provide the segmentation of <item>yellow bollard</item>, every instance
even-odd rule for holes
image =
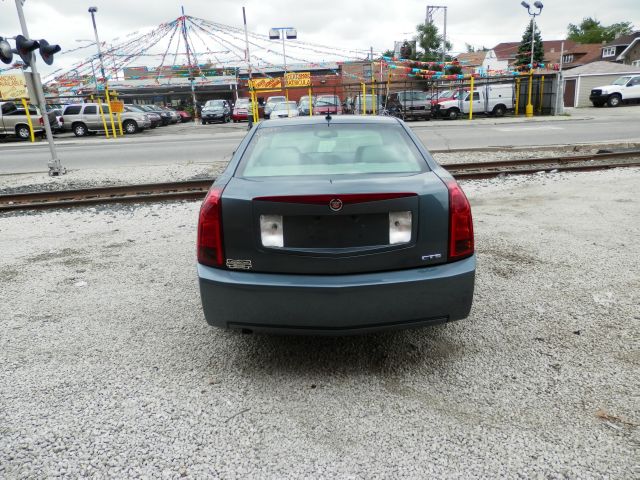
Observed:
[[[119,130],[121,136],[124,136],[123,127],[121,117],[121,112],[118,112],[117,114],[117,118],[118,122]],[[114,101],[118,101],[117,93],[114,91],[113,90],[114,100]]]
[[[540,91],[539,110],[540,115],[542,113],[543,103],[544,83],[544,74],[541,78]]]
[[[111,110],[111,104],[109,92],[108,85],[105,84],[105,89],[106,101],[107,105],[109,108],[109,115],[113,136],[114,140],[117,136],[114,119],[113,117],[113,113]]]
[[[376,115],[376,106],[377,100],[375,94],[375,89],[373,80],[371,85],[372,103],[372,115]]]
[[[33,125],[27,102],[25,98],[22,98],[21,101],[24,108],[27,119],[27,122],[29,127],[30,135],[30,139],[33,144],[35,141],[35,137],[34,132]]]
[[[366,115],[366,85],[363,81],[362,86],[362,95],[361,102],[362,114],[365,115]]]
[[[98,96],[98,98],[97,102],[104,129],[106,138],[110,138],[109,130],[108,129],[106,119],[102,105],[102,101]]]
[[[251,89],[250,94],[252,109],[251,113],[253,117],[253,121],[254,123],[258,123],[259,119],[259,115],[257,101],[257,96],[255,91]]]
[[[516,92],[515,99],[514,112],[515,116],[518,116],[519,108],[520,88],[520,78],[516,79]]]
[[[528,117],[532,117],[533,115],[533,106],[531,102],[532,100],[532,93],[533,73],[533,69],[531,69],[529,74],[528,93],[528,99],[525,111],[525,116]]]
[[[313,115],[312,94],[312,90],[309,86],[308,92],[309,104],[309,116],[311,116]]]
[[[473,109],[474,89],[474,78],[472,75],[470,78],[470,87],[469,108],[469,120],[472,120],[473,116]]]

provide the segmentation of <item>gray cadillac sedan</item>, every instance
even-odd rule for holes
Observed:
[[[317,116],[260,122],[246,135],[224,172],[211,187],[200,209],[197,242],[198,274],[204,314],[209,325],[253,331],[312,334],[346,334],[426,325],[467,318],[472,304],[476,263],[471,209],[465,194],[446,170],[439,166],[414,134],[400,120],[389,117],[342,116],[328,117]]]

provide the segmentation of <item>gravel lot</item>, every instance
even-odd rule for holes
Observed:
[[[0,220],[0,478],[94,477],[351,478],[639,478],[639,353],[640,229],[637,200],[640,168],[594,173],[537,175],[464,184],[474,206],[479,262],[475,303],[470,319],[427,329],[358,337],[324,338],[249,336],[208,328],[202,315],[196,281],[194,241],[197,204],[145,205],[6,215]]]

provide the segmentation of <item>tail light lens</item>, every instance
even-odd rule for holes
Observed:
[[[201,264],[216,267],[222,267],[224,263],[223,245],[222,238],[222,209],[221,200],[223,188],[219,187],[213,187],[209,191],[202,204],[199,215],[197,245],[197,250],[198,262]]]
[[[39,121],[38,119],[40,125],[43,126],[44,124],[44,122],[43,117],[39,117]]]
[[[459,260],[472,255],[474,252],[474,241],[472,217],[470,204],[465,194],[455,180],[447,181],[447,185],[449,196],[449,245],[448,260],[451,261]]]

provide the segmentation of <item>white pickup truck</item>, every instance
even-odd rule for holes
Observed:
[[[595,107],[601,107],[607,104],[611,107],[617,107],[623,102],[628,102],[632,100],[640,101],[640,75],[625,75],[617,79],[610,85],[597,87],[592,89],[589,98]]]
[[[474,90],[473,95],[473,113],[480,113],[491,114],[495,116],[503,116],[505,112],[514,108],[514,89],[513,85],[486,85]],[[465,92],[456,99],[443,101],[435,105],[437,112],[437,116],[453,119],[457,119],[460,115],[469,113],[470,107],[471,96],[469,92]]]

